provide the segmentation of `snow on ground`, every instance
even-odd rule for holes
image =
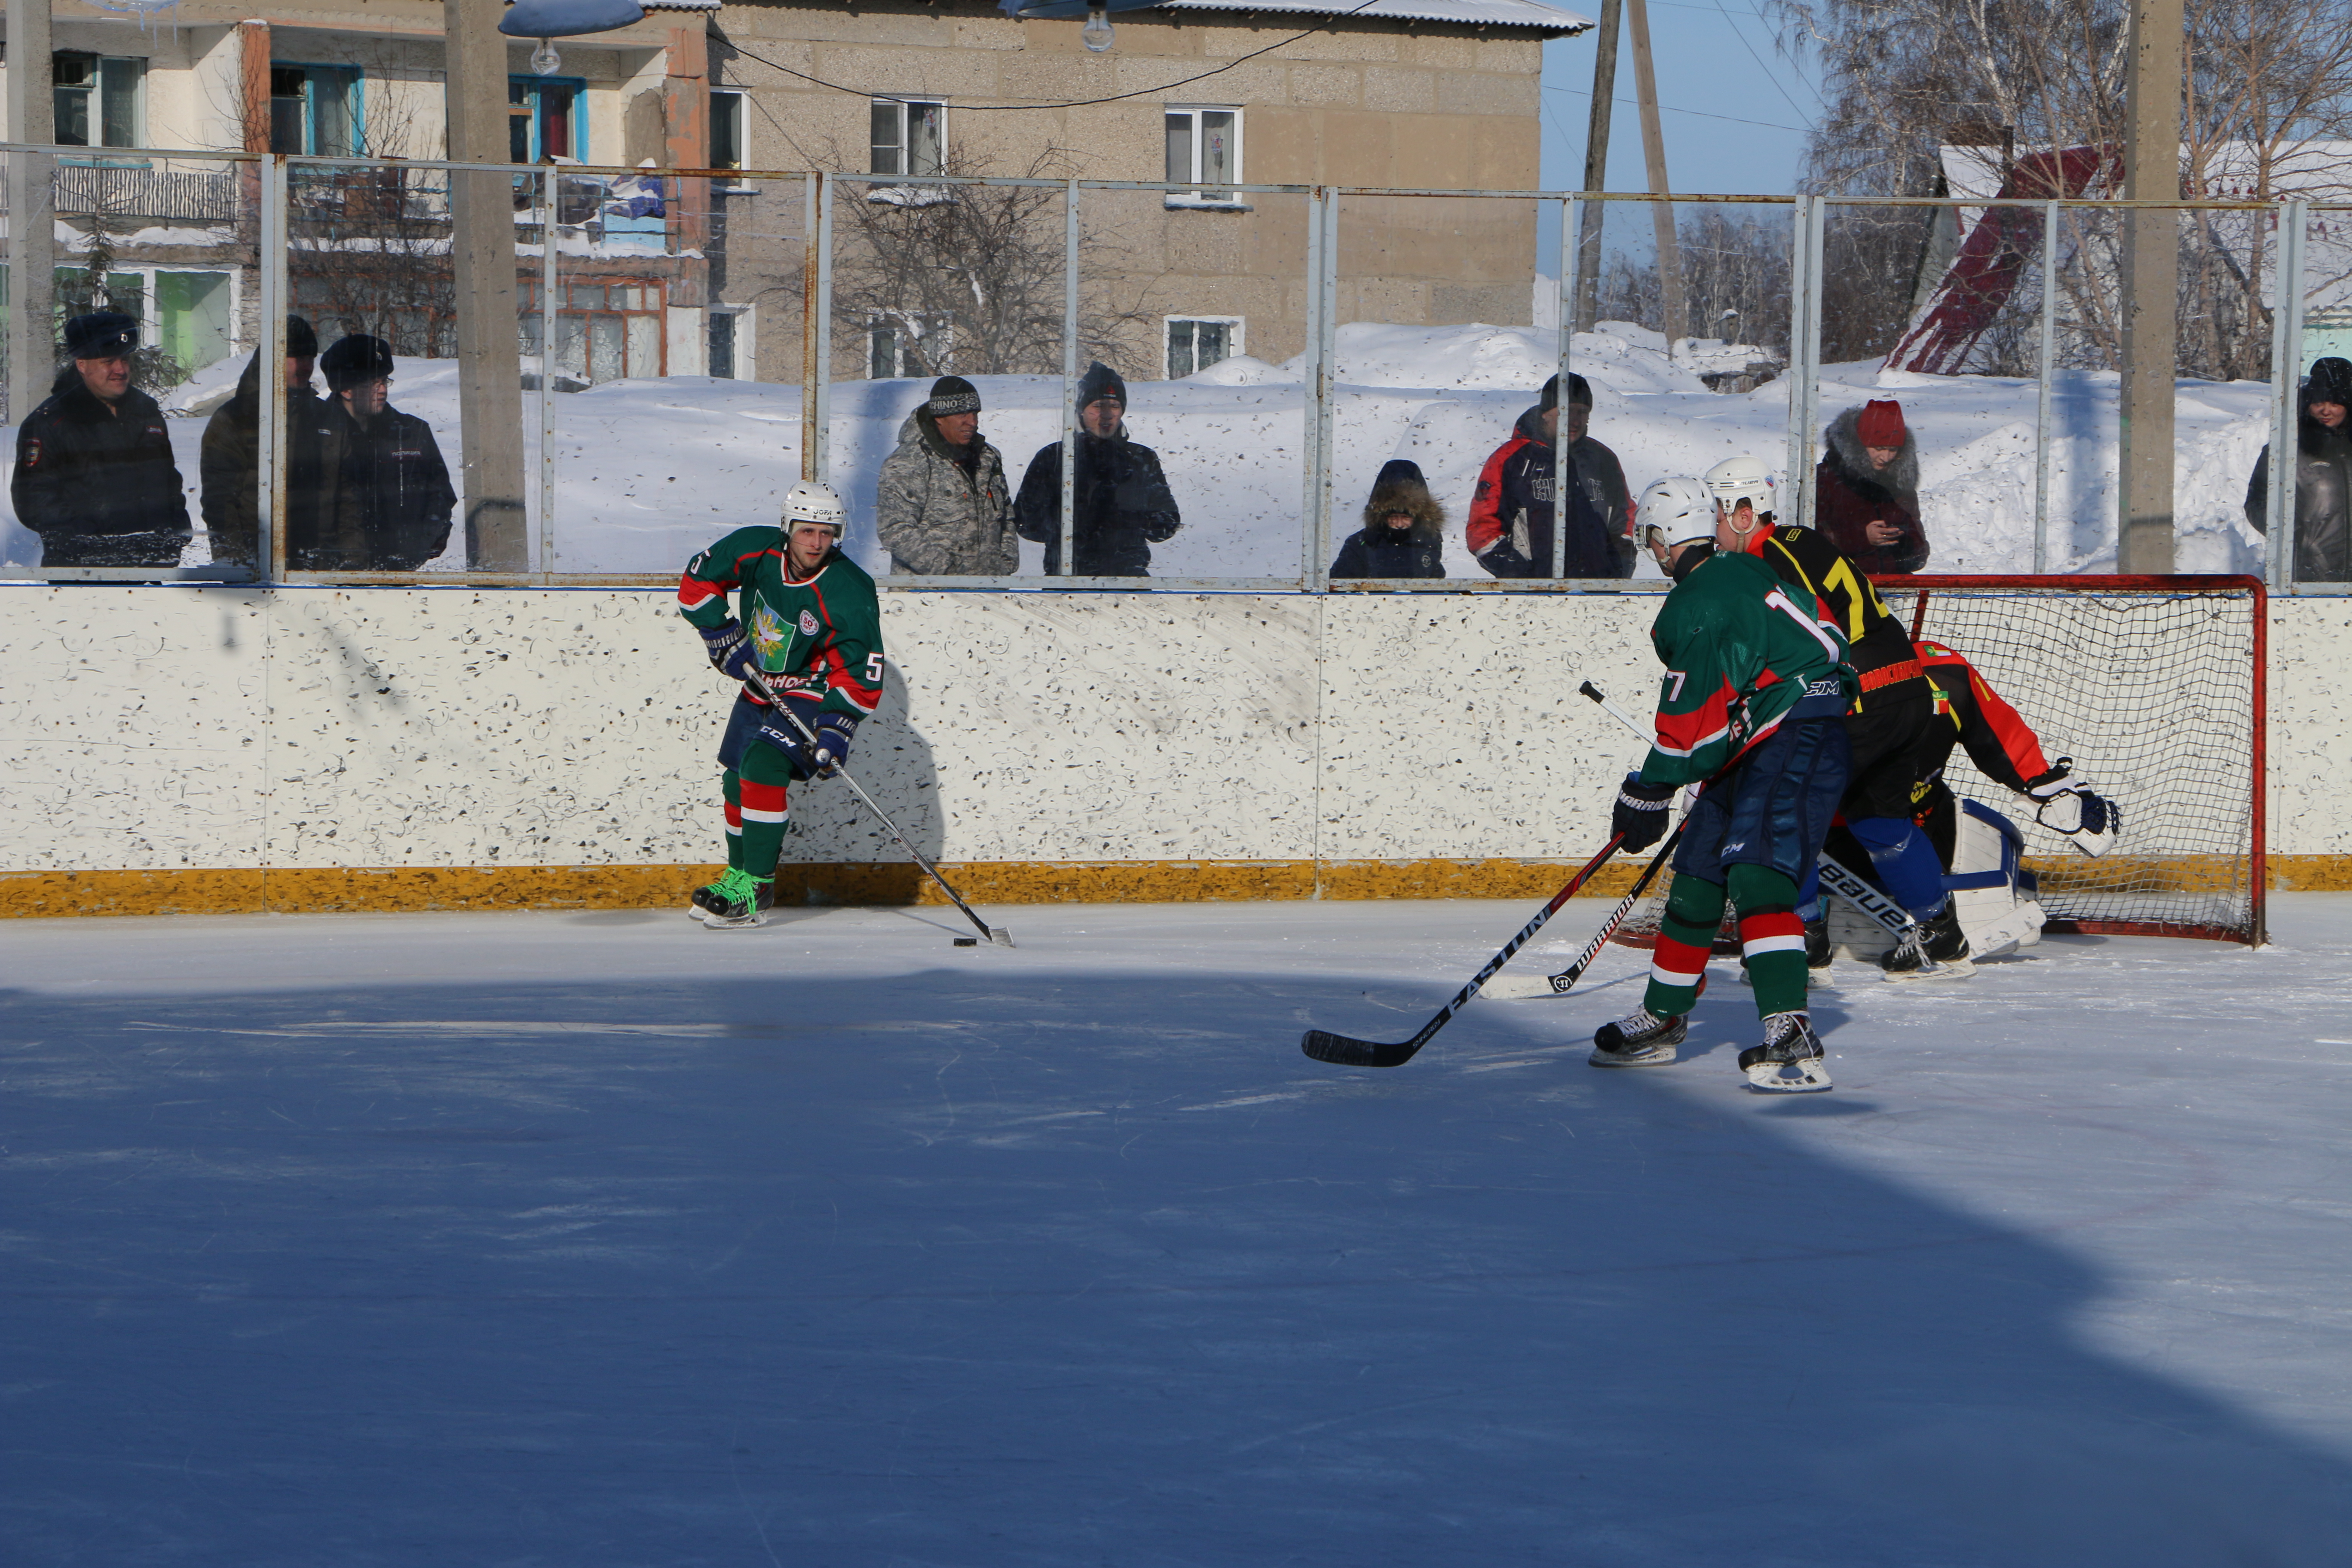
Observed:
[[[677,377],[608,383],[553,398],[557,569],[667,574],[729,528],[772,519],[800,468],[800,388],[772,384]],[[1486,325],[1403,327],[1355,322],[1338,331],[1332,541],[1356,530],[1374,476],[1391,457],[1417,460],[1454,523],[1444,559],[1450,576],[1484,577],[1460,540],[1478,471],[1558,363],[1554,331]],[[1296,576],[1304,560],[1302,365],[1240,358],[1181,381],[1130,384],[1129,433],[1160,451],[1186,521],[1176,539],[1153,550],[1155,576]],[[1937,572],[2023,572],[2033,566],[2036,387],[2028,380],[1887,373],[1864,363],[1824,367],[1822,417],[1876,396],[1900,398],[1923,453],[1923,510]],[[1574,340],[1571,363],[1596,385],[1593,434],[1618,451],[1634,488],[1743,452],[1786,462],[1787,380],[1742,395],[1712,394],[1655,331],[1611,321]],[[2248,475],[2268,436],[2268,387],[2263,384],[2181,382],[2178,397],[2179,563],[2182,572],[2259,571],[2261,545],[2241,513]],[[2114,570],[2118,379],[2113,373],[2064,373],[2054,394],[2052,563],[2057,571]],[[872,530],[876,474],[929,380],[839,383],[831,389],[830,475],[853,509],[850,551],[871,566],[887,565]],[[986,405],[982,429],[1002,450],[1015,488],[1034,453],[1060,438],[1060,377],[977,377]],[[454,473],[459,460],[457,375],[447,362],[406,361],[394,380],[394,404],[430,421]],[[202,417],[167,419],[194,518]],[[527,496],[537,563],[540,431],[537,394],[525,395]],[[0,563],[32,564],[38,542],[7,514],[0,523]],[[173,405],[194,409],[242,366],[230,363]],[[1043,546],[1024,545],[1023,571],[1042,572]],[[188,552],[190,564],[211,559],[201,537]]]
[[[1590,1070],[1582,1040],[1638,996],[1642,956],[1612,951],[1590,990],[1558,1001],[1475,1004],[1411,1065],[1387,1073],[1323,1068],[1296,1048],[1306,1026],[1403,1037],[1526,916],[1521,904],[1393,903],[1014,908],[1002,912],[1021,948],[958,950],[934,910],[796,910],[758,932],[704,933],[675,911],[5,921],[6,1029],[0,1051],[1,1538],[23,1564],[1303,1564],[1344,1568],[1553,1563],[1637,1568],[2156,1568],[2341,1563],[2352,1525],[2352,1313],[2345,1304],[2352,1039],[2342,1011],[2352,898],[2281,897],[2273,948],[2060,937],[1953,987],[1892,985],[1843,966],[1818,997],[1839,1087],[1824,1097],[1751,1095],[1731,1061],[1756,1028],[1747,995],[1721,967],[1682,1064],[1640,1074]],[[1565,954],[1601,917],[1580,901],[1545,934]]]

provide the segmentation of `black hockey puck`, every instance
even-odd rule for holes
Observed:
[[[953,939],[953,944],[959,947],[976,947],[978,943],[978,939],[974,937],[957,937]]]

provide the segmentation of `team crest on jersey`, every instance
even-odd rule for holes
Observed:
[[[773,607],[762,601],[757,605],[752,616],[751,630],[753,639],[765,661],[773,659],[781,654],[789,639],[786,627]]]
[[[811,610],[803,608],[800,613],[798,619],[799,629],[803,636],[815,636],[820,626]]]

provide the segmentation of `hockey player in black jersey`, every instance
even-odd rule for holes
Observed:
[[[1846,719],[1853,762],[1842,809],[1847,826],[1869,854],[1877,879],[1920,925],[1923,941],[1901,943],[1882,962],[1888,974],[1901,979],[1968,973],[1968,947],[1933,845],[1913,821],[1912,786],[1920,774],[1916,755],[1928,742],[1936,715],[1934,691],[1904,626],[1886,608],[1866,576],[1825,536],[1808,527],[1775,525],[1775,482],[1760,459],[1739,456],[1715,465],[1703,479],[1728,531],[1786,582],[1831,607],[1847,637],[1861,691]],[[1817,888],[1810,877],[1800,893],[1810,961],[1825,966],[1830,949]]]

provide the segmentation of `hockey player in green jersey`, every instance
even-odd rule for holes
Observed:
[[[729,869],[718,881],[695,890],[690,912],[712,930],[761,925],[772,903],[774,874],[786,828],[788,784],[829,776],[844,762],[859,721],[875,710],[882,692],[884,655],[875,584],[837,548],[846,519],[839,498],[825,485],[803,481],[787,495],[782,523],[738,529],[694,557],[683,572],[678,595],[680,612],[701,633],[714,668],[743,683],[719,752],[726,806]],[[814,733],[810,742],[758,689],[762,683]],[[740,589],[736,612],[730,616],[727,595]]]
[[[1829,1089],[1823,1050],[1807,1016],[1804,931],[1795,910],[1799,880],[1818,854],[1845,786],[1849,751],[1843,718],[1855,687],[1846,641],[1833,615],[1816,597],[1800,602],[1768,565],[1722,538],[1718,509],[1697,481],[1675,478],[1651,484],[1636,509],[1637,535],[1676,583],[1652,627],[1653,645],[1666,670],[1656,713],[1656,741],[1640,770],[1625,778],[1612,811],[1612,830],[1627,853],[1643,850],[1663,837],[1669,799],[1680,785],[1699,785],[1674,859],[1674,876],[1643,1008],[1596,1032],[1592,1065],[1617,1068],[1670,1064],[1685,1034],[1727,896],[1738,911],[1740,940],[1764,1030],[1763,1043],[1740,1053],[1739,1065],[1756,1089],[1779,1092]]]

